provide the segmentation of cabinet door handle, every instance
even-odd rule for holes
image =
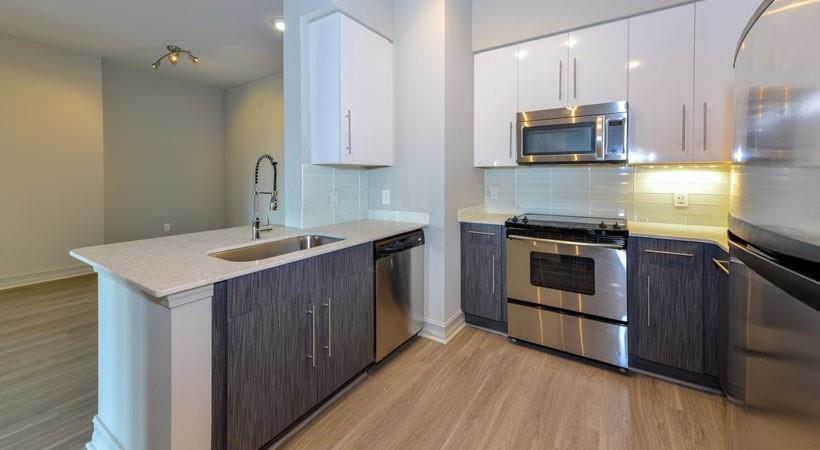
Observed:
[[[347,117],[348,139],[346,149],[349,155],[352,154],[352,119],[351,110],[347,110],[346,119]]]
[[[690,257],[694,257],[694,255],[689,253],[670,252],[666,251],[650,250],[644,250],[645,253],[656,254],[673,256]]]
[[[306,311],[311,318],[311,353],[307,356],[311,361],[312,367],[315,368],[316,366],[316,352],[315,319],[315,305],[311,305],[310,310]]]
[[[484,232],[478,231],[468,230],[468,233],[473,234],[481,235],[494,236],[495,234],[496,233],[488,232]]]
[[[577,98],[577,59],[573,57],[573,96],[576,100]]]
[[[681,151],[684,152],[686,151],[686,104],[682,104],[682,123],[681,127],[682,131],[682,142]]]
[[[558,89],[559,97],[558,95],[559,100],[562,100],[562,96],[563,76],[563,60],[559,60],[559,91]]]
[[[332,311],[331,307],[332,303],[332,299],[328,298],[326,303],[323,304],[324,307],[327,308],[328,317],[327,324],[327,334],[328,332],[327,344],[324,348],[328,351],[328,358],[332,358]]]
[[[495,275],[496,271],[495,270],[496,256],[494,253],[492,256],[492,263],[491,267],[492,277],[492,292],[494,295],[495,291]]]
[[[511,120],[509,123],[509,156],[512,160],[513,154],[513,123]]]
[[[651,277],[647,275],[647,328],[651,328]]]
[[[727,266],[729,263],[729,261],[722,260],[718,260],[715,258],[713,258],[712,261],[715,265],[721,269],[724,273],[728,275],[730,273],[728,268]]]
[[[708,106],[707,102],[704,102],[703,107],[703,151],[706,152],[708,151],[708,137],[707,139],[708,133]]]

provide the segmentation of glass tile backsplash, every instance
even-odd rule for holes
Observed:
[[[730,165],[591,166],[528,166],[485,170],[485,207],[487,212],[508,213],[540,213],[610,217],[624,217],[631,221],[652,222],[695,225],[726,226],[730,191]],[[688,207],[675,207],[674,193],[688,194]]]
[[[363,168],[355,168],[335,167],[305,164],[302,167],[303,227],[307,228],[366,219],[368,215],[367,200],[367,171]]]

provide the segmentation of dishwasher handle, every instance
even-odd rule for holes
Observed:
[[[381,240],[375,243],[374,250],[375,251],[374,258],[378,260],[399,252],[423,245],[425,242],[425,238],[423,230],[418,230]]]

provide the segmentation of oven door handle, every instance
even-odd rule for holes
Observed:
[[[532,241],[556,244],[586,247],[616,249],[623,249],[624,247],[620,245],[614,244],[591,243],[559,240],[547,239],[513,235],[508,235],[508,239],[527,241]]]

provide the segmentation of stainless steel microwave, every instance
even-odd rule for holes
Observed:
[[[517,162],[521,164],[556,163],[626,162],[628,150],[627,135],[628,106],[626,101],[528,112],[519,112],[517,116],[518,124],[517,142],[518,152]]]

